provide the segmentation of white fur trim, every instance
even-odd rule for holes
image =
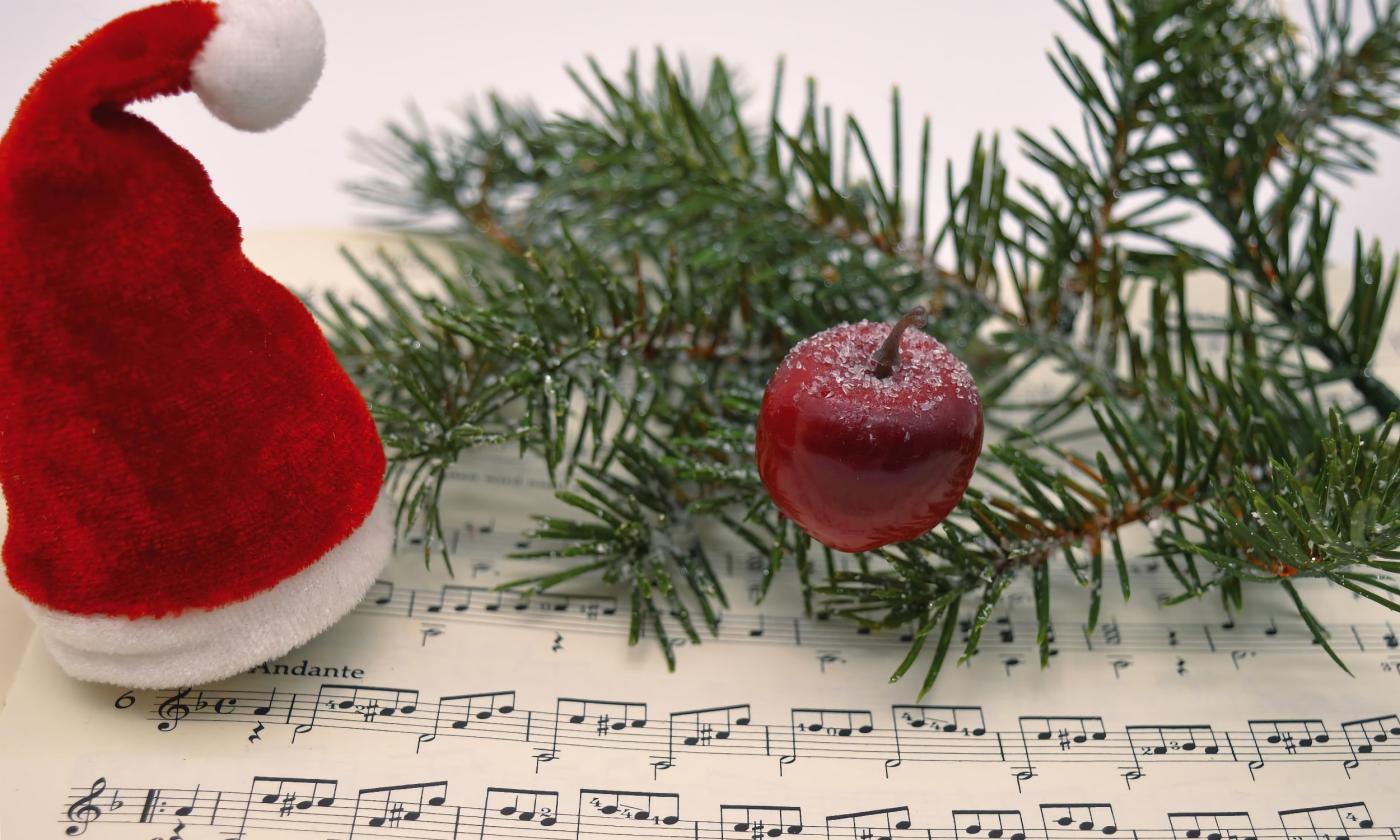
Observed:
[[[220,21],[207,38],[191,67],[193,89],[213,115],[238,129],[260,132],[274,127],[294,115],[307,102],[322,72],[325,54],[325,36],[320,18],[308,0],[224,0],[217,6]]]
[[[25,601],[57,663],[69,674],[78,679],[137,688],[165,688],[200,684],[232,676],[287,653],[327,629],[361,601],[391,555],[394,532],[393,503],[382,495],[369,515],[352,534],[309,567],[249,599],[211,610],[190,610],[173,617],[132,619],[108,616],[84,616],[47,609]]]

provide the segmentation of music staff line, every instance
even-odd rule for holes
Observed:
[[[460,524],[446,526],[445,548],[453,559],[488,566],[501,561],[509,561],[515,552],[568,547],[566,542],[537,537],[530,532],[533,526],[528,521],[514,520],[511,525],[502,525],[493,517],[481,520],[468,517],[457,520]],[[539,491],[538,499],[530,507],[532,513],[551,512],[566,516],[571,509],[555,500],[546,468],[541,464],[535,469],[526,469],[513,453],[491,463],[494,468],[482,471],[495,478],[530,483]],[[730,536],[713,541],[720,544],[709,546],[729,578],[738,576],[742,567],[759,576],[769,563],[766,554],[754,551],[738,537]],[[1126,562],[1133,579],[1170,586],[1178,581],[1168,565],[1156,557],[1134,557]],[[402,552],[415,561],[421,560],[425,538],[438,545],[419,529],[408,535],[401,545]],[[455,469],[448,473],[446,488],[470,488],[474,482],[466,481]],[[1295,586],[1338,587],[1324,578],[1305,578],[1295,580]],[[855,566],[855,558],[838,552],[835,556],[839,568],[845,570]],[[1104,570],[1108,581],[1117,582],[1118,570],[1111,564]],[[1381,572],[1382,579],[1397,580],[1392,576]],[[472,458],[479,458],[482,453],[474,451]],[[551,511],[541,510],[541,505],[551,507]],[[531,563],[538,566],[538,559],[531,559]]]
[[[715,820],[682,818],[679,793],[599,789],[579,789],[572,814],[560,808],[565,798],[558,790],[489,787],[473,804],[451,804],[448,780],[363,788],[342,796],[339,780],[255,775],[248,789],[110,787],[104,777],[72,790],[58,817],[65,836],[74,837],[115,824],[178,825],[176,836],[187,826],[208,825],[237,840],[310,834],[334,840],[377,837],[411,840],[510,838],[514,840],[558,840],[562,838],[632,838],[636,840],[756,840],[797,835],[858,840],[951,840],[970,837],[994,840],[1082,840],[1095,836],[1118,836],[1140,840],[1400,840],[1398,827],[1376,825],[1364,801],[1277,810],[1278,826],[1256,827],[1248,811],[1176,811],[1166,814],[1166,825],[1138,828],[1120,826],[1111,802],[1067,802],[1039,804],[1037,825],[1016,809],[954,809],[949,822],[935,827],[918,827],[908,804],[827,815],[808,820],[800,806],[787,804],[720,805]]]
[[[540,538],[529,532],[530,527],[502,527],[493,517],[483,521],[470,518],[459,519],[460,524],[446,528],[445,548],[456,564],[477,572],[490,570],[516,552],[568,547],[565,542]],[[754,578],[761,577],[768,565],[767,554],[754,551],[735,536],[720,540],[732,548],[711,547],[726,578],[741,578],[745,569]],[[492,462],[494,468],[482,471],[496,478],[530,483],[540,491],[539,502],[549,506],[555,504],[546,469],[541,465],[536,469],[526,469],[513,454]],[[1176,591],[1180,582],[1169,565],[1154,557],[1128,559],[1127,564],[1132,579],[1144,584]],[[403,553],[417,563],[421,558],[426,535],[420,531],[407,536],[401,547]],[[1305,588],[1314,587],[1341,590],[1339,585],[1326,578],[1295,578],[1294,586]],[[844,571],[856,567],[855,558],[838,552],[835,556],[837,567]],[[449,472],[447,487],[471,486],[461,475]],[[1111,564],[1105,570],[1107,585],[1110,589],[1118,578],[1117,569]],[[1015,581],[1010,592],[1030,590],[1023,581]],[[1400,577],[1380,572],[1381,579],[1396,582]],[[532,572],[538,572],[539,559],[531,559]],[[556,509],[562,516],[570,510],[561,505]]]
[[[416,752],[441,739],[460,738],[525,744],[539,769],[578,748],[635,752],[649,763],[656,776],[694,755],[776,760],[778,772],[802,759],[878,762],[887,774],[906,763],[957,762],[1005,764],[1020,784],[1038,776],[1042,765],[1086,763],[1112,765],[1130,787],[1157,764],[1186,762],[1243,765],[1251,775],[1274,763],[1339,763],[1348,777],[1364,763],[1400,761],[1400,715],[1386,714],[1329,724],[1320,719],[1278,718],[1248,720],[1242,730],[1200,722],[1143,723],[1110,728],[1100,716],[1029,715],[1017,717],[1014,728],[990,729],[980,706],[894,704],[886,714],[872,709],[789,708],[786,722],[756,721],[749,703],[674,711],[652,719],[647,702],[560,697],[552,710],[520,708],[513,690],[442,695],[433,699],[412,688],[323,683],[315,691],[207,689],[184,688],[152,697],[148,716],[161,732],[172,732],[182,724],[215,723],[252,726],[251,743],[270,725],[290,728],[292,742],[321,728],[410,738]],[[117,699],[117,708],[129,708],[135,700],[129,692]]]
[[[629,618],[613,596],[544,593],[529,595],[483,587],[449,584],[436,589],[411,588],[380,580],[356,609],[357,614],[441,622],[508,623],[573,633],[624,635],[629,631]],[[1209,622],[1102,622],[1091,634],[1083,624],[1073,632],[1061,632],[1051,641],[1054,652],[1121,654],[1156,653],[1229,655],[1238,661],[1248,655],[1304,652],[1318,647],[1309,629],[1300,621],[1271,621],[1250,624],[1233,620]],[[913,637],[912,627],[899,632],[875,633],[819,614],[813,618],[785,615],[725,613],[715,636],[705,636],[705,643],[757,643],[828,648],[855,647],[906,647]],[[1400,654],[1400,634],[1391,622],[1324,625],[1332,646],[1340,652],[1355,654]],[[992,619],[979,644],[984,652],[1031,655],[1033,647],[1029,620],[1023,625],[1006,615]],[[678,627],[668,627],[671,637],[683,643],[685,637]],[[971,627],[964,621],[963,634]]]

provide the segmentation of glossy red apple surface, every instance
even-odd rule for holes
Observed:
[[[897,325],[863,322],[836,326],[798,343],[782,361],[766,388],[757,428],[756,451],[758,473],[779,509],[818,541],[835,549],[854,553],[917,537],[943,520],[961,498],[973,474],[983,439],[983,416],[978,391],[965,365],[931,336],[910,326],[923,324],[922,309],[910,313]]]

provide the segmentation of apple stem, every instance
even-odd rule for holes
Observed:
[[[882,345],[872,356],[874,367],[873,373],[877,378],[884,379],[892,375],[899,363],[899,346],[903,333],[910,327],[923,327],[927,324],[928,316],[926,308],[920,305],[913,308],[895,323]]]

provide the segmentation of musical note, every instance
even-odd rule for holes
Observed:
[[[1028,761],[1031,739],[1037,742],[1054,741],[1061,752],[1067,752],[1078,746],[1105,740],[1106,734],[1102,718],[1097,716],[1046,717],[1035,716],[1023,716],[1018,719],[1023,743],[1028,753]]]
[[[446,626],[438,623],[423,622],[420,626],[420,630],[421,638],[420,647],[426,647],[427,641],[431,638],[435,638],[444,635]]]
[[[261,704],[254,708],[253,714],[257,716],[265,716],[269,714],[273,708],[276,702],[277,688],[273,687],[268,695],[265,703]]]
[[[147,791],[140,814],[139,821],[145,823],[154,822],[157,816],[172,812],[177,817],[184,817],[192,815],[197,807],[200,794],[200,786],[196,785],[193,791],[189,791],[189,799],[188,804],[183,804],[171,809],[171,800],[184,802],[184,791],[172,792],[169,796],[165,790],[152,788]]]
[[[828,736],[847,737],[857,734],[869,734],[873,729],[873,716],[869,710],[795,708],[790,711],[794,731],[814,733],[823,733]]]
[[[277,821],[293,819],[312,809],[330,809],[335,805],[338,785],[337,780],[313,778],[254,776],[239,825],[238,831],[240,836],[244,835],[249,822],[274,814]]]
[[[1302,840],[1348,840],[1356,829],[1371,829],[1374,824],[1365,802],[1358,802],[1281,810],[1278,815],[1283,826],[1291,838]]]
[[[478,525],[468,521],[464,526],[464,530],[470,539],[475,539],[479,536],[488,536],[495,532],[495,521],[493,517],[485,523]]]
[[[621,732],[629,728],[640,729],[648,724],[646,703],[611,701],[589,700],[577,698],[559,698],[556,702],[553,736],[549,752],[550,760],[558,758],[561,739],[569,737],[568,732],[578,732],[580,727],[587,727],[598,737],[605,737],[612,732]]]
[[[514,691],[500,691],[446,696],[439,698],[439,717],[451,720],[451,728],[457,730],[466,729],[474,721],[490,721],[496,714],[509,715],[515,711],[516,695]]]
[[[818,756],[825,754],[831,748],[830,739],[843,739],[858,735],[870,734],[874,729],[872,713],[868,710],[795,708],[790,711],[790,750],[779,756],[779,769],[796,761],[799,755],[811,754]]]
[[[1103,643],[1108,646],[1120,646],[1122,643],[1122,633],[1117,621],[1109,621],[1101,624],[1099,628]]]
[[[443,723],[447,722],[451,730],[458,731],[467,729],[473,721],[490,721],[496,714],[509,715],[515,711],[515,691],[503,691],[441,696],[436,704],[431,729],[418,734],[418,746],[435,740]]]
[[[982,707],[966,706],[907,705],[891,706],[895,755],[885,761],[886,771],[904,763],[906,746],[912,759],[917,760],[946,749],[944,742],[947,737],[980,738],[988,734]],[[998,754],[1000,746],[998,737]]]
[[[294,728],[293,737],[312,731],[317,725],[330,726],[343,726],[348,720],[370,723],[400,716],[412,716],[418,710],[418,691],[414,689],[326,683],[320,686],[309,718]],[[291,720],[291,709],[287,718]]]
[[[1112,806],[1107,803],[1069,803],[1065,804],[1045,804],[1040,806],[1042,821],[1048,833],[1052,832],[1051,825],[1071,829],[1077,832],[1096,832],[1108,836],[1115,834],[1118,830]]]
[[[418,691],[414,690],[384,687],[365,687],[350,685],[335,685],[323,684],[318,695],[318,705],[323,704],[326,708],[341,711],[350,709],[367,721],[380,717],[389,717],[396,714],[411,715],[417,710]],[[348,696],[335,694],[348,690]],[[381,699],[387,701],[381,704]]]
[[[602,617],[611,617],[617,614],[617,606],[616,599],[610,596],[603,597],[587,597],[576,599],[580,614],[589,621],[595,621]]]
[[[985,836],[991,840],[1026,840],[1026,833],[1022,816],[1020,810],[954,810],[952,814],[954,825],[954,833],[958,835]]]
[[[1248,812],[1176,812],[1167,814],[1173,840],[1244,840],[1259,840]]]
[[[895,705],[891,707],[896,731],[903,727],[948,733],[957,733],[965,736],[980,737],[986,734],[987,730],[982,708],[977,706]]]
[[[376,580],[365,598],[373,604],[379,606],[385,606],[391,603],[394,599],[395,583],[383,580]]]
[[[1187,725],[1131,725],[1124,728],[1135,757],[1160,756],[1175,752],[1190,753],[1199,750],[1201,754],[1213,756],[1220,754],[1220,747],[1212,726],[1207,724]]]
[[[1400,745],[1400,717],[1394,714],[1342,722],[1341,728],[1355,759],[1359,761],[1362,756],[1371,756],[1380,748],[1387,745],[1394,749]]]
[[[739,836],[747,837],[751,840],[759,840],[764,837],[775,838],[787,834],[800,834],[804,829],[800,807],[775,806],[722,805],[720,821],[726,837]]]
[[[892,840],[895,831],[906,831],[912,826],[912,820],[907,806],[894,807],[826,816],[827,838],[849,837],[853,840]]]
[[[457,613],[465,613],[470,609],[473,595],[481,590],[477,587],[454,585],[449,584],[441,587],[436,603],[429,604],[425,608],[428,613],[441,613],[445,608]]]
[[[1002,616],[994,619],[994,625],[997,631],[997,637],[999,642],[1004,645],[1009,645],[1015,643],[1015,633],[1010,616]]]
[[[748,632],[750,637],[755,639],[763,637],[766,632],[766,615],[758,615],[758,626],[750,628]]]
[[[508,836],[512,826],[522,822],[533,823],[537,821],[540,826],[547,828],[554,826],[559,818],[558,791],[551,791],[496,787],[489,787],[487,791],[483,814],[482,837],[496,836],[494,832],[488,835],[487,831],[493,823],[501,825],[506,829],[499,833]]]
[[[672,712],[669,717],[668,742],[671,753],[670,758],[674,759],[674,747],[678,736],[682,745],[688,747],[706,747],[716,740],[723,741],[730,739],[735,727],[748,727],[752,716],[750,708],[747,704],[734,705]]]
[[[358,793],[352,818],[351,839],[360,824],[373,828],[397,828],[404,822],[417,822],[422,816],[426,806],[436,807],[445,804],[447,797],[447,781],[395,785],[362,789]]]
[[[676,825],[679,821],[679,795],[672,793],[654,793],[631,791],[584,789],[580,791],[579,815],[590,813],[608,817],[647,822],[663,825]],[[583,827],[580,822],[580,834]],[[605,831],[599,833],[612,833]]]
[[[1056,753],[1068,754],[1078,747],[1106,740],[1106,731],[1101,718],[1094,716],[1053,717],[1023,716],[1018,719],[1024,764],[1013,767],[1013,772],[1018,784],[1035,777],[1035,755],[1052,761],[1055,753],[1048,754],[1039,744],[1052,741],[1057,747]]]
[[[1295,755],[1301,750],[1307,750],[1317,745],[1326,744],[1331,740],[1321,719],[1295,719],[1291,720],[1249,720],[1248,725],[1251,737],[1255,747],[1256,759],[1248,763],[1251,774],[1265,765],[1266,746],[1270,755]]]
[[[582,612],[584,602],[594,600],[591,596],[576,596],[547,592],[534,592],[524,596],[513,607],[517,610],[525,610],[532,609],[556,614],[574,610]]]

